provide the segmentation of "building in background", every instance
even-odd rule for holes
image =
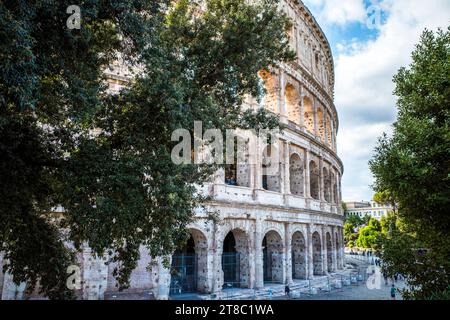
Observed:
[[[347,207],[345,212],[345,216],[358,216],[362,218],[367,215],[378,220],[382,217],[387,215],[392,209],[392,205],[381,205],[373,201],[362,201],[360,202],[346,202]]]

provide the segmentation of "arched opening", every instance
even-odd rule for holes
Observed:
[[[173,295],[185,293],[201,292],[205,292],[208,290],[207,277],[207,239],[199,230],[191,230],[191,235],[183,247],[177,249],[172,256],[171,271],[170,294]]]
[[[263,265],[264,283],[283,283],[283,244],[281,236],[277,232],[273,231],[269,231],[265,236],[262,243],[263,251]]]
[[[249,241],[244,231],[236,229],[229,232],[226,236],[223,243],[222,262],[222,268],[224,277],[223,286],[224,289],[231,288],[249,288]]]
[[[294,123],[299,125],[300,123],[300,98],[294,86],[290,84],[288,84],[285,89],[285,103],[288,119],[288,120],[293,122]]]
[[[310,168],[310,189],[311,197],[314,199],[319,200],[319,169],[317,165],[314,161],[311,161],[309,166]]]
[[[281,188],[279,166],[279,159],[277,155],[278,150],[270,144],[264,149],[262,157],[263,161],[262,162],[262,183],[263,189],[276,192],[280,192]]]
[[[293,154],[290,158],[289,168],[290,184],[290,188],[291,194],[300,196],[304,196],[304,172],[303,163],[299,155],[297,154]]]
[[[313,106],[311,101],[308,97],[304,97],[303,101],[304,119],[304,125],[308,131],[312,134],[316,133],[315,132],[314,123],[314,113]]]
[[[306,263],[306,244],[305,239],[302,233],[297,231],[293,234],[292,241],[292,279],[306,279],[307,264]]]
[[[327,168],[323,168],[324,189],[324,197],[326,202],[331,203],[331,182],[329,173]]]
[[[332,245],[332,241],[330,233],[327,232],[326,234],[326,238],[327,256],[327,264],[328,272],[332,272],[333,270],[333,256]]]
[[[225,183],[229,185],[245,187],[250,187],[250,175],[249,152],[249,146],[248,141],[238,135],[233,138],[233,146],[234,150],[233,159],[233,163],[229,163],[229,159],[227,159],[228,164],[225,167]]]
[[[317,108],[317,117],[318,133],[319,137],[322,142],[325,142],[325,129],[324,118],[324,114],[322,108],[318,107],[320,108]]]
[[[264,84],[265,94],[262,101],[264,108],[265,108],[274,113],[279,113],[278,106],[278,101],[277,84],[276,77],[267,70],[263,70],[258,73]]]
[[[322,248],[320,236],[318,232],[314,232],[312,237],[313,249],[313,274],[316,275],[323,275],[322,253]]]

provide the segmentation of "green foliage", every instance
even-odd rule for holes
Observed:
[[[362,218],[363,224],[367,226],[372,218],[371,217],[371,216],[367,214]]]
[[[394,211],[396,211],[396,203],[395,199],[389,190],[384,190],[382,191],[376,192],[373,197],[373,200],[377,203],[381,205],[390,205],[392,206]]]
[[[348,222],[347,221],[344,225],[344,239],[348,247],[351,247],[355,246],[359,234],[355,230],[355,226],[352,224]]]
[[[366,226],[360,229],[358,238],[356,243],[358,247],[369,249],[373,249],[377,250],[379,247],[380,238],[381,234],[381,227],[380,223],[377,219],[371,218]]]
[[[398,98],[398,119],[394,126],[393,136],[389,138],[385,135],[380,139],[373,158],[370,162],[370,167],[376,179],[375,190],[379,192],[389,190],[390,195],[398,204],[398,218],[401,223],[388,234],[383,242],[382,258],[385,262],[385,269],[390,273],[401,272],[407,277],[410,289],[405,292],[405,297],[421,299],[440,296],[447,291],[450,284],[450,244],[448,238],[450,227],[450,217],[448,213],[450,205],[450,27],[446,31],[440,30],[436,33],[426,30],[412,55],[412,64],[407,68],[401,68],[394,78],[396,86],[395,93]],[[426,251],[418,250],[423,247]]]
[[[241,113],[239,106],[245,94],[260,96],[264,92],[256,72],[292,58],[285,31],[289,24],[288,18],[277,10],[277,1],[267,0],[252,5],[243,0],[207,0],[202,14],[194,1],[143,0],[83,2],[81,30],[66,29],[66,8],[73,3],[69,1],[41,1],[32,5],[27,3],[0,2],[0,38],[9,40],[0,42],[0,244],[8,263],[6,267],[13,275],[16,282],[28,282],[30,291],[39,279],[42,292],[53,299],[71,297],[65,286],[67,266],[73,262],[73,253],[64,245],[69,242],[78,251],[83,243],[88,243],[96,254],[110,253],[110,260],[119,264],[115,272],[121,288],[127,288],[129,277],[139,258],[139,247],[143,245],[149,249],[152,256],[163,256],[169,254],[186,239],[186,226],[193,218],[193,211],[204,199],[196,195],[194,186],[204,183],[217,168],[213,166],[174,165],[170,157],[172,148],[171,133],[179,127],[193,132],[193,121],[202,121],[204,129],[218,128],[278,127],[278,119],[262,111]],[[127,88],[116,95],[106,90],[103,70],[115,60],[119,51],[127,65],[140,67],[143,71]],[[50,213],[58,204],[66,208],[63,216]],[[92,129],[100,129],[101,134],[93,135]]]
[[[348,215],[346,218],[345,222],[352,225],[354,229],[359,229],[364,223],[363,219],[357,215]]]

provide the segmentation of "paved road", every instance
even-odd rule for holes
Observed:
[[[357,286],[353,286],[343,287],[343,289],[339,291],[335,290],[330,293],[320,293],[316,295],[303,295],[298,299],[303,300],[391,300],[390,293],[390,285],[385,286],[383,282],[381,289],[375,289],[371,290],[367,288],[366,284],[361,284]],[[405,288],[404,282],[398,281],[396,285],[397,288]],[[396,300],[402,300],[401,294],[397,293]]]

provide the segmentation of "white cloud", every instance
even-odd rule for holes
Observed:
[[[315,17],[319,19],[319,20],[338,25],[344,25],[351,22],[363,22],[366,17],[366,12],[363,0],[330,0],[332,1],[324,0],[305,0],[304,2],[307,6],[315,9],[320,11],[320,17]]]
[[[445,29],[449,25],[450,1],[446,0],[383,0],[379,2],[386,15],[386,21],[380,26],[378,35],[376,39],[351,39],[343,41],[336,45],[339,54],[335,57],[336,65],[336,80],[335,101],[340,117],[340,130],[338,138],[338,151],[344,163],[345,169],[343,180],[343,199],[348,200],[355,200],[370,199],[372,192],[368,186],[374,182],[367,163],[370,159],[378,137],[385,131],[389,129],[390,125],[395,119],[395,98],[392,94],[394,87],[392,80],[393,76],[401,66],[407,66],[410,62],[410,56],[415,44],[419,42],[420,36],[425,27],[434,30],[440,27]],[[357,20],[365,24],[361,19],[361,1],[311,0],[304,2],[308,5],[321,6],[321,21],[330,25],[348,23]],[[350,7],[350,3],[355,6],[353,11]]]

